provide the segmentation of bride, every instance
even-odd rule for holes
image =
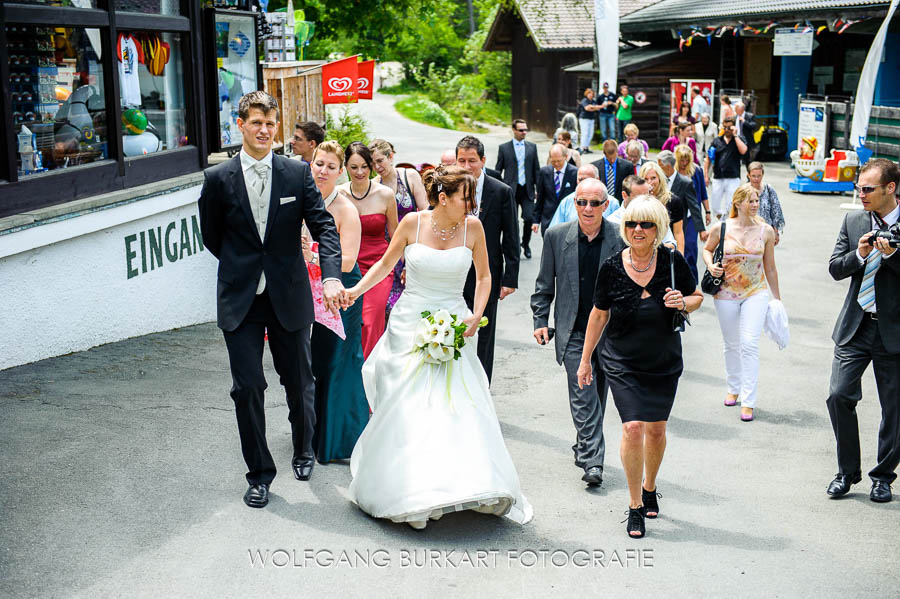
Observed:
[[[402,219],[385,254],[355,286],[345,291],[345,303],[352,303],[390,272],[402,254],[406,262],[406,288],[391,313],[386,330],[363,366],[363,383],[373,415],[352,451],[350,497],[362,510],[375,517],[404,522],[417,529],[425,528],[428,519],[436,520],[446,513],[470,509],[509,518],[523,524],[532,518],[532,508],[520,491],[519,478],[505,445],[489,391],[487,377],[477,357],[475,335],[490,293],[490,274],[483,227],[476,216],[467,216],[474,210],[475,180],[464,170],[455,166],[441,166],[423,175],[431,210],[412,213]],[[464,319],[466,342],[458,359],[436,365],[424,363],[423,354],[417,351],[413,339],[423,311],[437,312],[441,308]],[[473,258],[476,272],[475,313],[470,313],[461,295]]]

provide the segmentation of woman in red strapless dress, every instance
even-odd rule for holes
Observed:
[[[350,195],[360,215],[362,230],[361,242],[357,262],[363,275],[385,254],[390,238],[398,226],[397,205],[391,189],[370,179],[374,166],[370,149],[360,142],[352,142],[345,151],[345,163],[350,181],[340,187]],[[362,343],[364,356],[367,357],[381,337],[385,329],[385,312],[393,282],[393,272],[363,295],[362,326]]]

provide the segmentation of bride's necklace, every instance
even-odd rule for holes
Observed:
[[[434,235],[440,238],[441,240],[446,241],[454,238],[459,227],[462,221],[458,221],[448,229],[444,228],[439,228],[433,215],[432,214],[431,227]]]
[[[652,265],[655,259],[656,255],[656,248],[654,248],[653,252],[646,267],[642,269],[636,268],[633,258],[633,251],[629,251],[629,259],[632,269],[636,272],[642,273],[648,271]]]
[[[368,186],[366,192],[362,196],[358,197],[354,194],[353,188],[351,183],[349,187],[350,193],[353,198],[358,201],[365,199],[368,195],[371,189],[372,184],[372,180],[369,178]]]

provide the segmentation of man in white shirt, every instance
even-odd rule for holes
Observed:
[[[691,92],[691,113],[698,122],[703,114],[711,114],[709,103],[706,100],[701,93],[699,86],[693,86]]]

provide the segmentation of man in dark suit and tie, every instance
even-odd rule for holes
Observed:
[[[498,301],[515,292],[518,285],[519,247],[515,200],[509,187],[504,183],[486,175],[484,170],[485,160],[483,144],[474,136],[466,136],[459,141],[456,148],[457,164],[471,173],[476,180],[476,208],[484,229],[491,276],[491,292],[484,313],[489,323],[479,331],[477,350],[478,356],[490,382],[492,375]],[[474,301],[475,279],[474,265],[469,273],[464,289],[464,297],[471,310]]]
[[[543,236],[555,213],[561,199],[572,193],[577,185],[577,177],[578,169],[567,162],[567,155],[566,148],[560,144],[554,144],[550,151],[550,164],[541,168],[539,173],[537,191],[537,201],[535,213],[535,221],[532,231],[537,232],[539,226]]]
[[[207,169],[198,205],[204,244],[218,259],[217,320],[225,339],[233,382],[230,394],[234,402],[243,456],[248,468],[246,476],[249,486],[243,501],[250,507],[263,508],[268,502],[269,488],[277,469],[267,446],[264,404],[265,379],[262,360],[266,332],[276,371],[285,390],[292,432],[293,452],[292,468],[297,479],[309,480],[314,462],[312,438],[315,423],[314,386],[310,360],[310,326],[315,318],[306,265],[301,253],[301,226],[304,220],[319,246],[326,307],[337,314],[341,291],[341,247],[334,221],[326,209],[306,163],[274,155],[271,148],[278,125],[278,107],[275,99],[261,90],[244,95],[239,102],[237,125],[243,136],[243,149],[233,159]]]
[[[498,149],[498,157],[495,168],[501,175],[503,182],[513,190],[516,204],[521,208],[523,225],[522,234],[522,250],[525,258],[530,259],[531,253],[529,245],[532,232],[532,225],[535,221],[533,214],[536,191],[536,185],[540,168],[536,145],[531,142],[524,140],[529,128],[523,119],[515,119],[512,123],[513,139],[500,145]]]
[[[588,178],[577,185],[574,202],[579,219],[554,226],[545,234],[540,268],[531,300],[534,323],[534,336],[540,345],[548,344],[553,330],[549,328],[550,308],[554,304],[555,345],[557,362],[564,365],[567,373],[570,407],[577,434],[574,449],[576,466],[584,469],[583,480],[591,486],[601,485],[605,452],[603,424],[608,388],[600,361],[601,342],[592,356],[593,371],[597,374],[591,385],[579,386],[577,374],[585,339],[586,327],[591,310],[595,284],[600,267],[608,258],[621,250],[623,246],[617,227],[601,216],[609,203],[606,190],[599,180]]]
[[[634,165],[628,160],[618,157],[618,145],[615,140],[609,139],[603,143],[603,158],[591,163],[598,169],[599,175],[599,179],[606,184],[608,193],[621,200],[621,194],[622,182],[627,176],[636,174]]]
[[[827,489],[827,494],[836,499],[848,493],[852,485],[861,481],[861,462],[856,407],[862,398],[861,375],[872,362],[882,414],[878,437],[877,464],[868,474],[873,482],[869,498],[876,502],[887,502],[892,500],[891,484],[896,478],[896,469],[900,461],[900,258],[895,247],[891,247],[884,238],[872,239],[875,232],[897,224],[900,211],[897,199],[900,171],[896,163],[885,159],[871,159],[860,170],[857,187],[864,210],[850,212],[846,215],[829,264],[829,272],[836,281],[851,277],[851,284],[833,334],[835,345],[829,394],[827,404],[837,444],[838,473]]]

